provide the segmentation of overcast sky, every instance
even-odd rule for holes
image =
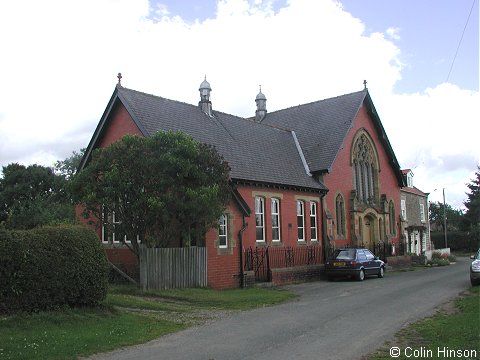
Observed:
[[[465,199],[466,185],[472,179],[480,161],[479,28],[479,0],[249,0],[198,1],[168,0],[151,1],[133,0],[30,0],[25,1],[5,0],[0,3],[0,167],[12,163],[51,165],[87,145],[114,89],[119,71],[123,76],[122,83],[125,87],[193,104],[199,101],[198,87],[205,75],[213,88],[211,100],[214,109],[241,116],[254,116],[255,99],[260,83],[270,111],[361,90],[364,78],[401,167],[413,169],[415,186],[430,194],[431,201],[441,201],[444,187],[447,203],[460,208]]]

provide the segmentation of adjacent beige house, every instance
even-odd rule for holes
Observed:
[[[410,169],[402,170],[406,186],[401,188],[400,193],[400,205],[401,211],[400,215],[401,221],[401,228],[403,233],[404,244],[406,248],[404,252],[419,255],[425,254],[425,251],[433,250],[433,245],[430,236],[430,227],[428,215],[428,193],[424,193],[413,185],[413,173]]]

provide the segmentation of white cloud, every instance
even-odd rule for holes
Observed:
[[[400,34],[400,28],[396,27],[389,27],[388,29],[387,27],[386,34],[393,40],[399,40],[401,39]]]
[[[130,0],[81,1],[48,0],[40,2],[32,0],[20,2],[1,2],[0,7],[0,46],[2,50],[0,72],[0,166],[15,161],[51,164],[53,160],[65,158],[73,151],[86,146],[114,88],[117,72],[123,72],[123,86],[194,104],[198,101],[198,87],[205,74],[213,89],[212,100],[214,109],[242,116],[253,116],[255,109],[254,99],[260,83],[268,100],[267,107],[270,111],[363,89],[365,78],[401,165],[415,167],[417,185],[427,191],[435,187],[451,187],[449,183],[441,183],[447,176],[429,174],[422,183],[422,165],[427,175],[431,166],[447,171],[445,155],[464,155],[467,148],[473,159],[479,159],[478,149],[474,148],[473,131],[464,135],[463,126],[476,126],[478,93],[470,93],[447,83],[416,94],[393,94],[394,84],[400,80],[404,65],[400,60],[402,49],[390,39],[398,39],[399,29],[391,27],[384,33],[366,34],[364,24],[342,9],[341,4],[333,0],[290,0],[285,7],[273,11],[273,1],[219,0],[216,16],[201,22],[190,23],[177,16],[170,16],[167,8],[161,5],[150,10],[148,1]]]

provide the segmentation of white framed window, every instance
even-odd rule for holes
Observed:
[[[401,215],[403,220],[407,220],[406,205],[406,201],[405,199],[401,199]]]
[[[304,202],[302,201],[297,201],[297,221],[298,237],[298,241],[305,241],[305,229],[304,208]]]
[[[421,221],[422,223],[426,222],[425,209],[425,207],[423,203],[422,204],[422,200],[420,200],[420,215]]]
[[[265,220],[264,216],[265,214],[265,207],[264,198],[260,197],[256,197],[255,200],[255,208],[256,230],[256,241],[259,242],[264,242],[265,240]]]
[[[228,218],[226,214],[223,214],[219,219],[218,223],[219,225],[218,231],[219,233],[219,248],[227,248],[228,246]]]
[[[316,202],[311,201],[310,204],[310,229],[311,235],[310,237],[311,241],[317,241],[317,206]]]
[[[131,240],[128,240],[126,235],[124,232],[120,232],[120,228],[121,222],[119,217],[117,216],[115,210],[109,213],[103,212],[103,217],[101,235],[102,239],[102,243],[107,243],[111,242],[115,244],[124,243],[131,243]],[[105,225],[105,217],[107,217],[107,222],[113,225],[112,233]],[[137,234],[137,242],[139,243],[141,238]]]
[[[274,242],[278,242],[281,240],[280,235],[280,202],[277,198],[272,198],[271,201],[271,210],[272,232],[272,241]]]

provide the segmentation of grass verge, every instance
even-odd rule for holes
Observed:
[[[102,306],[94,309],[68,309],[30,314],[0,315],[0,359],[73,359],[95,353],[108,351],[124,346],[143,343],[161,336],[216,317],[217,314],[227,311],[236,311],[271,305],[285,301],[295,296],[286,290],[266,289],[238,289],[217,291],[208,289],[189,289],[142,292],[133,286],[111,287],[107,297]]]
[[[411,324],[397,333],[394,340],[387,343],[374,353],[362,359],[364,360],[407,359],[418,358],[441,359],[451,358],[474,359],[480,359],[480,329],[478,325],[480,318],[480,287],[472,288],[454,301],[446,305],[433,316]],[[398,348],[399,356],[394,357],[390,352],[393,347]]]

